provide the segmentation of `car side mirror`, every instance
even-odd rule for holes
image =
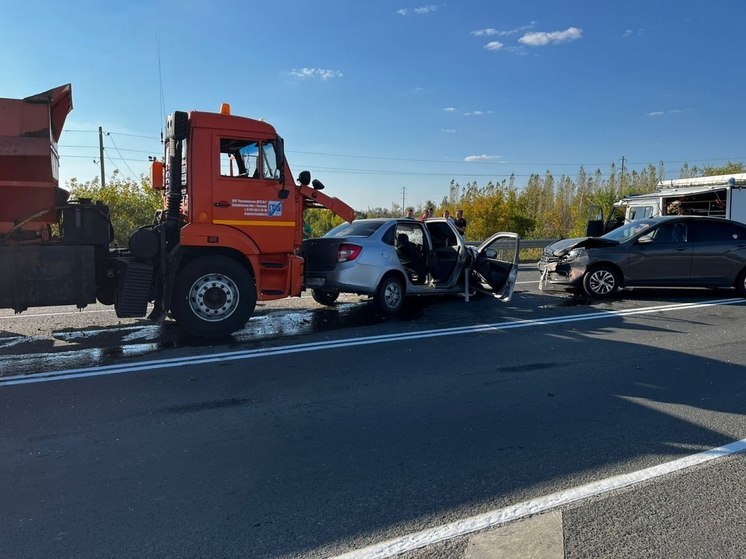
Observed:
[[[497,251],[493,249],[486,249],[484,253],[485,257],[489,259],[496,259],[497,257]]]
[[[655,240],[649,235],[645,235],[641,237],[637,240],[638,245],[639,244],[649,244],[653,242]]]

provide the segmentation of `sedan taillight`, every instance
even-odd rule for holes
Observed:
[[[343,243],[338,246],[337,262],[346,262],[354,260],[361,253],[362,247],[358,245],[346,243]]]

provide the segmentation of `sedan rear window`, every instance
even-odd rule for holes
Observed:
[[[377,220],[375,221],[354,221],[351,223],[344,223],[334,228],[324,235],[324,237],[369,237],[383,225],[387,220]]]

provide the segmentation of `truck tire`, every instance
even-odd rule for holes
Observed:
[[[217,337],[226,336],[242,328],[250,318],[255,308],[257,297],[255,281],[248,269],[229,257],[216,255],[196,258],[178,271],[171,308],[173,316],[179,326],[192,335],[203,337]]]
[[[614,268],[604,265],[599,265],[587,271],[584,276],[582,283],[584,292],[592,298],[607,298],[613,295],[619,289],[621,281],[619,273]]]
[[[394,275],[388,275],[382,279],[375,293],[373,302],[375,307],[378,312],[386,316],[396,314],[402,307],[404,300],[405,290],[403,281]]]
[[[337,300],[339,296],[339,292],[333,291],[327,291],[323,290],[313,289],[311,293],[313,298],[317,303],[328,306],[333,304]]]

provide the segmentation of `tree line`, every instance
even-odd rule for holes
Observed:
[[[615,202],[627,195],[651,192],[665,176],[663,162],[657,165],[649,164],[641,170],[619,170],[613,163],[605,175],[599,168],[589,174],[581,165],[577,175],[531,174],[525,186],[518,186],[514,175],[500,181],[490,181],[481,187],[476,181],[461,185],[453,179],[447,187],[447,191],[439,203],[428,201],[415,207],[415,214],[420,216],[427,207],[433,208],[437,217],[446,209],[453,215],[461,208],[468,223],[467,240],[483,240],[498,231],[512,231],[527,239],[565,238],[584,235],[587,220],[599,212],[608,217]],[[139,181],[122,177],[116,170],[103,187],[98,179],[82,182],[72,179],[66,183],[73,199],[88,198],[106,203],[109,207],[117,245],[125,247],[130,234],[139,226],[153,222],[155,212],[163,207],[162,194],[151,188],[149,178],[143,175]],[[706,166],[701,168],[684,164],[678,173],[681,178],[746,172],[746,165],[741,162],[729,162],[722,167]],[[305,212],[304,219],[311,228],[313,236],[320,236],[343,221],[327,210],[312,209]],[[405,209],[395,204],[390,208],[371,208],[356,211],[356,218],[385,217],[401,217]]]
[[[625,196],[652,192],[665,175],[663,162],[657,165],[649,164],[641,170],[620,170],[612,163],[606,175],[599,168],[590,174],[581,166],[577,174],[556,176],[551,172],[530,175],[525,186],[519,187],[514,176],[498,181],[490,181],[482,187],[475,181],[461,185],[452,179],[447,193],[438,204],[430,201],[415,207],[415,214],[420,216],[426,207],[433,208],[437,217],[446,209],[453,215],[457,209],[462,209],[468,224],[466,236],[468,240],[484,240],[497,231],[512,231],[527,239],[567,238],[585,235],[586,222],[601,213],[605,218],[611,213],[614,203]],[[729,162],[722,167],[706,166],[701,168],[684,164],[680,169],[679,178],[738,173],[746,172],[746,165],[741,162]],[[402,215],[402,208],[394,203],[393,208],[375,208],[359,213],[359,217],[396,217]]]

